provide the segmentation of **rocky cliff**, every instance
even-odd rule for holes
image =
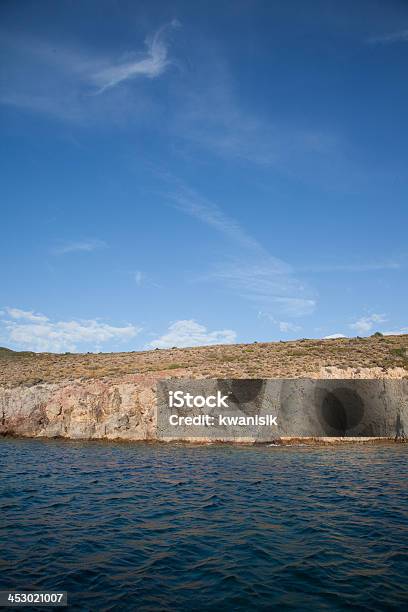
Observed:
[[[0,434],[7,435],[39,437],[60,437],[74,439],[91,439],[152,440],[156,439],[157,424],[156,411],[156,384],[159,379],[171,377],[167,375],[129,375],[97,379],[65,381],[54,383],[41,383],[33,385],[4,386],[0,387]],[[381,378],[400,379],[405,371],[399,368],[385,371],[379,369],[337,370],[331,368],[330,372],[323,370],[310,374],[311,378]],[[387,400],[382,403],[387,411]]]
[[[196,379],[208,378],[219,379],[329,378],[338,379],[408,379],[408,335],[383,337],[377,334],[369,338],[346,338],[330,340],[304,340],[244,345],[228,345],[122,353],[78,354],[20,353],[0,348],[0,434],[10,435],[96,439],[151,440],[156,438],[156,384],[158,380],[175,378]]]
[[[119,379],[79,380],[51,384],[45,383],[28,386],[19,386],[11,388],[0,387],[0,412],[1,418],[0,433],[5,434],[36,437],[62,437],[76,439],[99,439],[146,440],[155,438],[155,379],[146,377],[141,380],[130,376]]]

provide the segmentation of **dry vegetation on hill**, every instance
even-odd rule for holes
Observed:
[[[156,350],[140,352],[85,354],[20,353],[0,348],[0,386],[30,385],[42,382],[57,382],[65,380],[113,377],[129,374],[187,377],[244,378],[300,377],[326,375],[330,377],[332,369],[345,371],[353,368],[353,375],[363,374],[366,368],[376,369],[373,375],[399,368],[397,376],[408,376],[408,335],[359,338],[328,340],[300,340],[287,342],[257,343],[246,345],[222,345],[180,349]]]

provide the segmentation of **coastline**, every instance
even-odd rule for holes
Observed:
[[[366,444],[389,442],[403,442],[407,440],[405,434],[399,435],[398,431],[389,435],[368,436],[304,435],[277,435],[270,433],[270,437],[260,439],[235,435],[234,439],[229,438],[183,436],[183,438],[160,436],[157,427],[157,383],[176,379],[149,377],[127,376],[118,379],[78,380],[55,384],[41,383],[37,385],[8,388],[0,387],[0,436],[41,439],[98,440],[125,442],[174,443],[181,442],[194,445],[212,444],[261,445],[271,444],[280,446],[301,444],[310,446],[317,445],[333,446],[353,443]],[[385,388],[399,381],[403,386],[405,396],[408,389],[408,381],[395,378],[383,378],[380,385],[381,393],[386,394]],[[407,423],[407,405],[402,406],[402,433]],[[313,379],[296,379],[300,384]],[[344,384],[346,379],[337,379]],[[330,379],[318,379],[323,382]]]
[[[402,357],[389,361],[397,346],[408,345],[408,335],[389,338],[346,339],[330,341],[302,341],[268,344],[202,347],[197,349],[175,349],[137,353],[89,355],[14,354],[0,360],[0,434],[36,438],[66,438],[76,440],[158,441],[157,423],[158,419],[157,383],[171,384],[184,379],[199,382],[235,380],[274,380],[283,378],[298,381],[301,387],[301,381],[379,381],[378,398],[391,393],[393,410],[397,407],[403,415],[401,432],[408,432],[408,419],[404,399],[408,391],[408,371]],[[336,436],[333,430],[328,438],[323,432],[315,436],[302,426],[300,414],[300,427],[295,429],[287,427],[277,436],[271,434],[267,440],[251,440],[247,434],[243,440],[237,432],[233,441],[220,439],[220,441],[237,444],[274,443],[295,445],[299,439],[302,444],[344,444],[354,440],[352,430],[346,437]],[[356,442],[367,443],[395,440],[400,432],[388,426],[387,430],[374,436],[360,431]],[[84,364],[93,365],[92,375],[71,378]],[[201,437],[196,441],[193,434],[188,441],[195,444],[214,443],[214,438]],[[100,376],[108,362],[116,364],[113,374]],[[383,406],[378,414],[382,420],[389,411],[388,400],[382,400]],[[253,363],[259,363],[257,375],[248,375]],[[396,382],[402,387],[398,398],[392,390]],[[227,351],[230,359],[235,358],[237,366],[225,360]],[[183,360],[188,367],[176,367]],[[299,400],[295,417],[299,416]],[[303,352],[299,356],[299,346]]]

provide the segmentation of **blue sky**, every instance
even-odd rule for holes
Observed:
[[[407,332],[408,120],[408,4],[403,1],[230,1],[204,2],[64,1],[20,2],[2,1],[0,34],[1,226],[0,344],[19,349],[62,351],[112,351],[231,342],[267,341],[302,337]]]

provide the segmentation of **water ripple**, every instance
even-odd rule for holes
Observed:
[[[64,589],[70,593],[70,609],[87,610],[238,610],[346,610],[402,610],[408,607],[408,528],[407,445],[355,446],[324,448],[240,447],[97,443],[3,439],[1,443],[0,507],[2,532],[0,589]]]

